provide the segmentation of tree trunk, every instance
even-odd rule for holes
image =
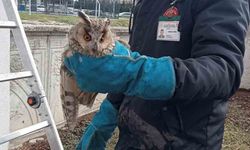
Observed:
[[[27,0],[24,0],[24,3],[26,9],[27,4]]]
[[[44,0],[45,13],[48,13],[48,0]]]
[[[52,0],[53,6],[53,10],[52,10],[54,14],[55,10],[55,0]]]
[[[68,0],[65,0],[65,13],[66,15],[68,11],[66,10],[68,10],[67,5],[68,7]]]
[[[80,5],[79,10],[82,11],[82,0],[79,0],[79,7]]]

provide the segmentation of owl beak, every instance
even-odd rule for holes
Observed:
[[[93,47],[92,51],[93,49],[93,53],[94,52],[98,51],[99,46],[98,46],[97,42]]]

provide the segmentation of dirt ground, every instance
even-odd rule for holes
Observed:
[[[229,111],[227,117],[225,127],[224,139],[223,146],[223,150],[250,150],[250,91],[240,90],[231,98]],[[59,133],[63,143],[65,150],[74,150],[76,144],[79,141],[82,134],[87,126],[93,115],[94,114],[90,114],[83,117],[74,131],[70,132],[66,130],[60,129]],[[24,143],[22,147],[15,149],[16,150],[48,150],[50,149],[46,140],[40,141],[34,144],[30,144],[29,142]],[[107,146],[107,150],[113,150],[116,143],[119,134],[117,129],[114,134],[110,140]]]
[[[242,91],[242,90],[238,92],[231,98],[231,100],[229,108],[229,112],[227,116],[225,127],[225,129],[223,147],[224,150],[250,150],[250,91]]]

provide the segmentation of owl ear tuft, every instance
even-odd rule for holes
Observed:
[[[84,12],[78,11],[78,15],[80,18],[80,22],[81,22],[90,26],[91,24],[91,22],[89,16],[87,16]]]
[[[105,24],[106,27],[110,25],[110,23],[111,23],[109,18],[105,18],[104,20]]]
[[[110,19],[106,18],[105,17],[104,22],[103,30],[107,30],[109,28],[111,21],[110,23]]]

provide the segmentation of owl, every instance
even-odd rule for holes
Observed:
[[[78,12],[78,14],[80,21],[70,29],[68,36],[68,43],[65,50],[62,54],[62,60],[66,58],[72,56],[76,51],[82,54],[89,55],[97,57],[103,56],[111,52],[115,44],[114,37],[110,29],[110,20],[108,19],[103,20],[99,19],[90,19],[87,15],[82,12]],[[61,81],[60,85],[61,95],[63,110],[67,125],[70,130],[73,130],[76,125],[79,107],[79,104],[86,105],[84,106],[90,107],[92,106],[96,97],[98,93],[91,93],[85,92],[80,90],[76,82],[74,75],[67,69],[62,61],[60,70]]]

